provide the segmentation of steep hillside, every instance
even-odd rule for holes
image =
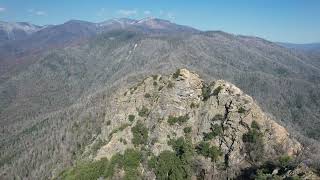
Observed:
[[[120,19],[93,25],[108,28],[114,25],[115,29],[111,28],[106,32],[88,33],[83,28],[91,32],[91,22],[73,21],[67,23],[69,28],[63,29],[64,25],[52,28],[71,30],[83,35],[89,35],[87,39],[81,43],[75,43],[57,48],[52,48],[15,59],[4,59],[0,52],[0,61],[10,61],[12,69],[1,64],[0,68],[7,70],[0,77],[0,155],[1,177],[5,174],[34,179],[38,177],[48,178],[57,175],[65,166],[69,166],[81,157],[85,147],[93,141],[100,132],[101,124],[105,115],[103,109],[110,96],[121,88],[131,86],[147,76],[158,73],[165,74],[173,72],[179,67],[184,67],[197,72],[207,81],[214,81],[218,79],[223,79],[236,85],[256,100],[258,105],[278,123],[288,128],[297,135],[301,133],[318,141],[310,141],[306,138],[301,137],[301,144],[308,140],[308,163],[320,165],[318,160],[320,117],[319,107],[320,103],[320,74],[319,67],[304,54],[287,49],[276,44],[259,38],[234,35],[218,31],[206,32],[200,32],[164,21],[152,19],[146,19],[140,22],[143,26],[151,24],[151,27],[166,27],[162,30],[158,29],[148,30],[130,25],[140,23],[135,20]],[[185,28],[185,33],[177,33],[181,28]],[[124,24],[131,26],[123,29]],[[55,40],[49,37],[44,40]],[[80,40],[75,35],[74,40]]]
[[[252,98],[230,83],[220,80],[208,84],[201,80],[197,74],[192,73],[185,69],[181,69],[169,76],[154,75],[145,79],[140,83],[126,90],[119,90],[113,97],[106,109],[105,121],[101,133],[92,145],[87,147],[84,156],[95,160],[91,162],[78,162],[75,168],[66,171],[60,175],[58,179],[77,179],[81,178],[94,179],[101,177],[109,179],[135,179],[139,177],[147,179],[190,179],[196,177],[202,179],[216,179],[239,178],[250,179],[266,177],[291,178],[320,178],[310,170],[301,171],[302,163],[299,167],[294,160],[303,149],[299,142],[293,139],[285,129],[265,115],[255,103]]]
[[[244,37],[239,37],[219,32],[212,32],[203,34],[183,35],[150,35],[133,31],[114,31],[99,36],[87,44],[51,52],[43,56],[19,73],[3,75],[0,94],[1,99],[0,110],[3,124],[9,125],[6,133],[11,133],[10,126],[17,122],[21,123],[23,118],[25,123],[29,117],[35,117],[39,114],[49,112],[71,105],[80,97],[85,95],[102,87],[132,83],[138,77],[156,72],[168,73],[178,67],[187,67],[198,72],[208,80],[220,79],[222,78],[234,83],[256,99],[266,111],[271,113],[278,119],[298,127],[300,131],[313,138],[320,138],[318,131],[319,126],[318,121],[320,113],[318,107],[320,103],[319,81],[320,73],[319,69],[307,63],[302,59],[289,51],[274,44],[263,40]],[[20,113],[13,113],[18,109]]]

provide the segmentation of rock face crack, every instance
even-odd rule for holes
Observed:
[[[232,101],[230,101],[229,104],[225,104],[225,111],[224,116],[224,120],[228,120],[228,116],[230,111],[230,106],[231,108]]]
[[[250,130],[250,129],[249,125],[244,122],[242,117],[240,117],[240,119],[239,124],[244,127],[248,130]]]
[[[235,133],[238,130],[230,125],[232,124],[227,122],[231,121],[229,119],[230,110],[233,102],[233,101],[228,102],[230,103],[225,104],[225,111],[222,124],[221,123],[222,131],[222,135],[221,140],[219,144],[220,148],[221,147],[223,143],[227,148],[227,151],[224,156],[224,163],[226,168],[229,168],[229,158],[234,149],[234,145],[237,139]],[[227,132],[230,127],[232,129],[230,134]],[[226,139],[226,138],[230,138],[231,142]]]

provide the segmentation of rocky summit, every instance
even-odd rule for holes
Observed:
[[[86,147],[83,154],[75,164],[58,175],[56,179],[266,179],[270,178],[277,179],[293,178],[308,179],[319,179],[315,172],[303,162],[297,160],[304,147],[289,134],[287,130],[263,112],[251,97],[247,95],[234,85],[223,80],[207,83],[203,80],[197,74],[186,69],[179,69],[171,75],[154,75],[146,78],[138,84],[129,88],[120,89],[112,95],[111,100],[107,102],[105,113],[105,120],[101,132],[90,145]]]

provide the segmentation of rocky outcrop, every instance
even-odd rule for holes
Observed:
[[[164,76],[156,75],[144,79],[141,83],[128,89],[120,90],[116,92],[106,111],[105,123],[102,133],[98,138],[106,143],[99,148],[93,159],[98,160],[105,157],[109,159],[116,154],[132,148],[139,149],[143,148],[132,143],[133,136],[132,127],[136,126],[138,122],[143,124],[148,130],[148,136],[143,149],[148,149],[155,157],[165,150],[174,151],[168,143],[171,139],[182,137],[189,138],[194,146],[204,141],[218,148],[223,153],[215,160],[198,155],[193,158],[199,165],[198,172],[194,172],[194,177],[199,176],[205,179],[217,179],[234,178],[239,176],[244,169],[261,166],[267,161],[274,160],[282,156],[295,157],[302,151],[302,145],[289,135],[286,129],[264,114],[252,98],[244,93],[234,85],[222,80],[218,80],[209,84],[205,83],[197,74],[182,68],[171,75]],[[144,171],[150,173],[147,167],[143,167]]]

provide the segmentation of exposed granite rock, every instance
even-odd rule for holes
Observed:
[[[196,74],[185,69],[180,69],[172,75],[165,76],[157,75],[147,78],[137,85],[128,89],[122,89],[115,93],[113,100],[109,102],[108,108],[106,111],[106,125],[104,125],[100,138],[104,139],[107,143],[99,149],[94,159],[98,160],[104,157],[108,158],[117,153],[123,153],[126,148],[142,148],[139,146],[134,146],[131,142],[133,137],[131,129],[139,121],[143,123],[148,129],[149,136],[145,146],[156,156],[165,150],[173,150],[167,143],[171,139],[186,136],[184,132],[184,128],[191,127],[191,131],[189,135],[193,144],[197,144],[204,139],[205,134],[213,131],[212,127],[219,127],[222,131],[208,142],[220,148],[223,154],[214,164],[207,158],[198,155],[195,160],[199,165],[200,169],[198,173],[205,179],[221,179],[235,177],[244,169],[253,165],[258,166],[266,160],[273,160],[283,155],[294,156],[298,155],[302,150],[301,144],[291,137],[284,127],[281,126],[264,114],[251,97],[245,94],[238,88],[232,84],[222,80],[220,80],[207,84]],[[262,142],[263,150],[260,155],[262,158],[254,161],[247,149],[248,143],[244,142],[243,137],[251,131],[255,127],[262,135]],[[169,117],[179,117],[182,116],[188,117],[188,121],[181,123],[175,123],[171,126],[168,122]],[[129,120],[129,114],[135,117],[132,123]],[[144,170],[150,174],[151,172]],[[117,132],[114,131],[120,128]]]

